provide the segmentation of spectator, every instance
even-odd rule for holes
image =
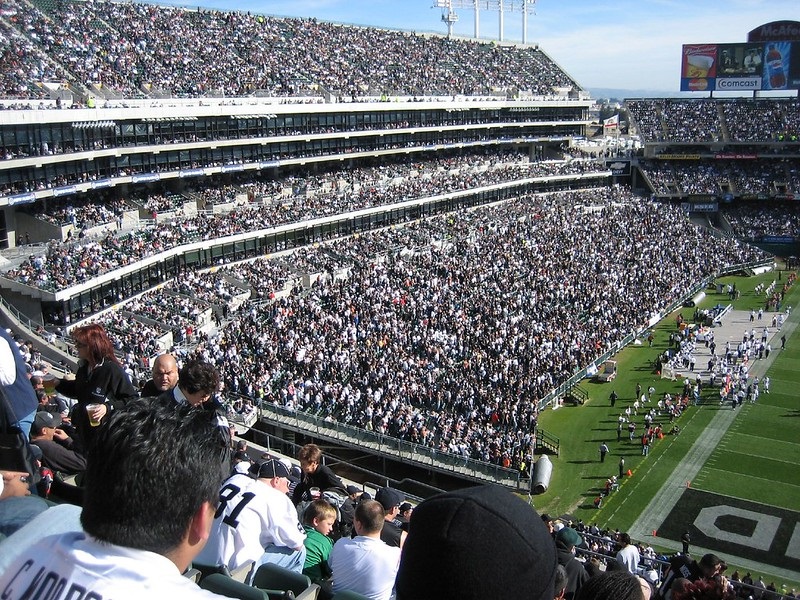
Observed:
[[[400,522],[401,529],[405,532],[408,532],[411,517],[414,508],[413,505],[408,502],[403,502],[399,508],[399,514],[396,520]]]
[[[298,451],[298,458],[303,477],[294,490],[292,500],[296,505],[302,501],[313,500],[310,492],[311,488],[317,488],[319,492],[331,489],[337,489],[346,494],[346,487],[338,476],[328,467],[322,463],[322,450],[315,444],[306,444]]]
[[[677,554],[670,559],[669,569],[663,577],[659,592],[660,597],[666,600],[670,600],[672,596],[672,591],[676,583],[682,586],[681,580],[692,582],[704,579],[712,579],[721,575],[726,569],[728,565],[717,556],[709,553],[704,555],[699,562],[693,559],[687,554]]]
[[[142,397],[156,396],[173,389],[178,381],[178,365],[175,358],[172,354],[166,353],[160,355],[154,360],[152,368],[152,379],[147,381],[141,391]]]
[[[289,469],[278,459],[271,459],[252,468],[255,478],[235,473],[222,486],[219,492],[220,503],[215,514],[208,544],[198,557],[198,562],[209,565],[223,565],[232,573],[248,569],[247,582],[251,581],[261,564],[272,563],[297,572],[302,572],[306,556],[304,544],[305,535],[303,527],[298,521],[296,510],[288,498]]]
[[[622,533],[619,537],[620,548],[616,555],[616,561],[632,574],[636,575],[638,571],[638,567],[640,560],[640,555],[637,546],[631,542],[631,539],[628,533]]]
[[[642,578],[623,570],[609,570],[589,578],[576,596],[574,600],[650,600],[652,591],[649,584]]]
[[[575,549],[583,545],[583,539],[576,530],[569,526],[565,526],[556,533],[555,538],[556,549],[559,563],[565,568],[567,575],[567,583],[564,596],[565,600],[572,600],[579,592],[584,583],[589,579],[589,575],[584,566],[575,556]]]
[[[219,375],[216,368],[212,364],[198,360],[189,360],[180,371],[177,384],[167,391],[162,393],[160,397],[163,400],[172,400],[179,404],[188,404],[194,406],[202,406],[208,409],[218,409],[218,405],[212,400],[212,396],[217,393],[219,386]]]
[[[0,535],[9,536],[29,522],[42,512],[46,511],[49,506],[45,500],[36,496],[31,496],[29,479],[31,474],[29,473],[1,470],[0,475]]]
[[[330,577],[332,572],[328,562],[333,545],[333,540],[329,537],[337,517],[335,506],[321,499],[312,501],[307,507],[304,513],[303,522],[306,535],[304,542],[306,550],[306,557],[302,572],[311,578],[312,582],[321,584]]]
[[[404,497],[398,490],[387,487],[382,487],[377,492],[375,498],[382,506],[384,510],[384,522],[380,537],[382,541],[391,546],[402,548],[406,539],[407,534],[402,528],[402,523],[398,518],[400,511],[400,505],[404,502]]]
[[[83,530],[44,538],[19,556],[0,578],[0,587],[9,600],[46,593],[55,580],[41,574],[52,573],[61,583],[61,589],[80,589],[96,597],[125,597],[219,598],[200,589],[182,574],[206,542],[221,481],[228,463],[228,449],[205,412],[146,400],[132,402],[110,414],[89,451],[85,481],[85,497],[81,520]]]
[[[333,572],[332,587],[334,594],[344,591],[351,591],[362,595],[373,600],[389,600],[392,594],[400,558],[400,549],[386,545],[379,537],[384,523],[384,511],[382,505],[374,500],[364,500],[357,505],[355,513],[354,526],[357,535],[353,538],[341,538],[335,543],[330,556],[330,565]]]
[[[76,449],[75,441],[61,428],[62,422],[60,414],[56,414],[40,411],[36,415],[31,433],[31,442],[41,449],[43,457],[42,462],[44,466],[51,469],[55,472],[59,472],[67,474],[75,474],[83,472],[86,467],[86,458],[81,448]]]
[[[6,415],[6,422],[19,428],[28,439],[38,404],[38,400],[33,388],[30,383],[29,374],[30,372],[17,343],[4,328],[0,328],[0,383],[3,397],[0,408]]]
[[[549,600],[555,597],[555,582],[558,563],[553,541],[537,513],[522,500],[498,486],[485,486],[440,494],[425,500],[417,506],[403,552],[397,579],[397,600],[434,600],[442,598],[458,598],[462,600],[482,600],[507,596],[511,585],[516,594],[529,600]]]
[[[114,353],[114,348],[104,328],[96,323],[72,329],[71,335],[80,360],[74,380],[56,379],[54,383],[59,393],[77,400],[77,405],[73,407],[71,420],[79,435],[81,446],[87,451],[91,448],[97,431],[97,427],[109,413],[120,409],[129,401],[136,398],[138,394]]]

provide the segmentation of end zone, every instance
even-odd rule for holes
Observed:
[[[658,530],[658,536],[679,542],[682,534],[688,530],[692,539],[691,546],[698,546],[729,557],[737,557],[794,571],[800,571],[800,513],[744,500],[686,488]]]

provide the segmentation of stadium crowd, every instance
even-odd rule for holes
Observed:
[[[744,99],[709,99],[703,100],[657,99],[626,100],[625,104],[634,124],[645,142],[707,143],[719,141],[734,142],[772,142],[799,135],[798,123],[800,119],[800,104],[797,99],[771,99],[758,100]]]
[[[387,182],[380,168],[368,169],[365,173],[357,169],[359,185],[341,192],[333,185],[335,180],[327,180],[332,191],[308,194],[306,184],[294,188],[304,192],[294,196],[290,202],[253,204],[224,215],[199,214],[192,217],[177,217],[120,235],[112,231],[101,238],[62,242],[55,240],[48,243],[46,254],[33,256],[18,267],[6,271],[5,277],[42,289],[57,291],[177,246],[191,242],[256,231],[283,224],[290,223],[418,198],[550,174],[581,173],[592,170],[605,170],[600,163],[588,161],[569,161],[554,163],[530,163],[523,161],[508,163],[495,162],[483,167],[475,165],[474,155],[444,162],[451,167],[445,170],[437,160],[424,168],[425,163],[408,163],[402,169],[403,176]]]
[[[672,161],[642,160],[640,166],[652,185],[654,192],[657,196],[682,195],[706,195],[721,196],[729,193],[735,196],[744,196],[765,195],[769,197],[800,193],[800,175],[794,162],[779,160],[730,161],[722,160]]]
[[[36,44],[17,54],[16,69],[1,70],[0,88],[13,90],[18,98],[31,93],[20,81],[38,81],[49,76],[88,88],[108,88],[131,99],[168,92],[180,96],[198,96],[215,93],[238,97],[261,91],[273,96],[318,95],[322,90],[349,99],[369,95],[505,95],[513,90],[527,90],[536,95],[552,96],[554,87],[577,87],[574,81],[537,48],[519,48],[362,27],[343,26],[310,19],[273,18],[248,13],[185,9],[133,3],[101,2],[58,2],[47,13],[18,0],[4,0],[2,10],[11,27]],[[348,48],[346,60],[341,56],[341,48]],[[414,64],[412,71],[403,66]]]
[[[398,230],[366,234],[355,240],[341,240],[304,253],[323,255],[322,262],[301,258],[306,266],[329,267],[331,257],[339,257],[334,267],[351,269],[345,280],[322,276],[309,291],[276,300],[270,307],[242,315],[215,338],[198,346],[198,355],[218,365],[227,391],[278,404],[472,458],[509,463],[523,459],[516,455],[536,418],[535,401],[681,296],[685,287],[665,272],[665,266],[679,259],[687,275],[680,281],[699,281],[711,275],[708,266],[748,262],[764,255],[732,241],[711,244],[706,232],[688,226],[672,207],[644,203],[615,188],[525,200],[434,219]],[[632,226],[641,233],[633,239],[623,229]],[[361,256],[348,266],[342,257]],[[609,253],[607,242],[613,239],[617,250]]]
[[[744,240],[759,240],[766,236],[780,236],[800,239],[800,214],[794,202],[783,202],[766,205],[762,203],[755,205],[751,203],[725,207],[722,213],[728,221],[737,237]]]

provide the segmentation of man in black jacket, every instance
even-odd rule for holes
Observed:
[[[298,457],[303,475],[302,479],[296,486],[292,495],[292,500],[295,505],[305,500],[312,500],[310,489],[315,488],[320,492],[333,488],[341,491],[343,495],[347,495],[346,487],[338,476],[328,467],[322,464],[322,450],[315,444],[306,444],[299,450]]]
[[[564,598],[566,600],[572,600],[578,592],[585,581],[589,579],[589,575],[581,562],[577,560],[574,553],[574,549],[583,543],[583,539],[575,530],[570,527],[564,527],[556,533],[555,540],[558,563],[564,567],[567,573],[567,583]]]
[[[82,472],[86,469],[86,460],[82,449],[61,427],[62,423],[61,416],[44,411],[40,411],[36,413],[31,433],[31,442],[39,447],[42,452],[44,466],[48,467],[53,470],[68,474],[76,474]]]

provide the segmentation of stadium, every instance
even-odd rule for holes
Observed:
[[[58,373],[77,370],[79,353],[70,331],[92,322],[104,326],[131,381],[141,388],[160,354],[212,363],[220,373],[220,402],[242,438],[292,458],[303,443],[321,444],[338,475],[373,489],[390,482],[418,501],[439,491],[489,483],[510,489],[540,509],[586,528],[624,529],[660,557],[679,550],[687,527],[698,547],[721,554],[730,564],[786,587],[768,591],[777,599],[800,585],[796,427],[785,416],[796,416],[796,257],[800,248],[800,106],[797,96],[760,96],[752,86],[795,92],[800,84],[800,38],[777,26],[778,38],[752,36],[740,44],[685,47],[682,90],[712,92],[700,98],[629,98],[598,136],[603,145],[584,143],[597,130],[591,95],[537,44],[496,43],[236,12],[82,0],[0,0],[0,251],[0,307],[6,327],[28,344],[30,364],[48,363]],[[721,454],[734,451],[745,429],[772,448],[726,465]],[[737,389],[751,397],[753,377],[772,380],[772,390],[734,412]],[[776,47],[787,57],[783,82],[768,68]],[[655,430],[640,454],[644,414],[653,412]],[[597,446],[611,443],[611,469],[597,466]],[[704,529],[705,509],[734,505]],[[599,530],[593,552],[614,556]],[[620,416],[635,448],[620,446]],[[701,449],[693,441],[714,438],[717,443]],[[733,90],[750,96],[726,97],[713,92]],[[716,334],[719,353],[706,351]],[[698,457],[692,471],[680,459]]]

